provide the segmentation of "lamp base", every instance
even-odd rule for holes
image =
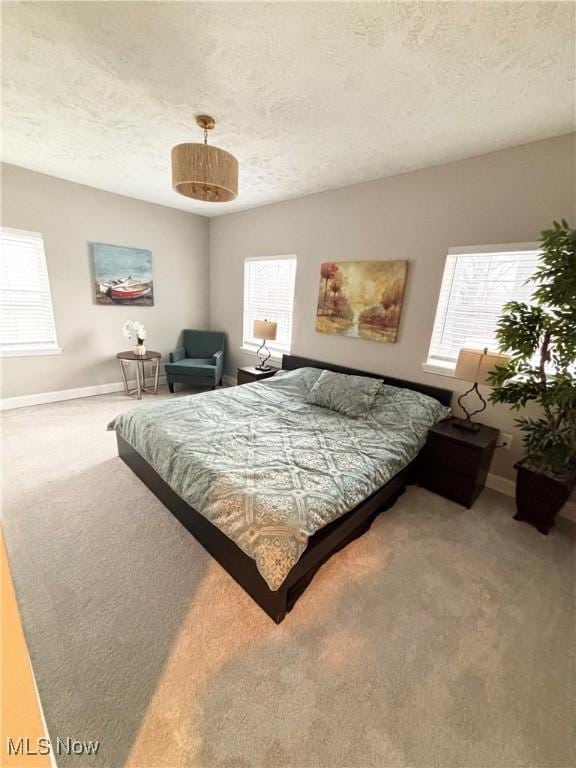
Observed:
[[[463,419],[456,419],[452,422],[454,427],[473,433],[478,432],[481,426],[481,425],[471,421],[471,417],[482,412],[486,409],[487,404],[485,400],[482,396],[478,388],[478,383],[474,382],[471,388],[460,396],[457,402],[467,418]],[[465,398],[472,392],[475,392],[482,404],[481,407],[471,412],[469,412],[464,403]]]
[[[271,367],[267,365],[268,361],[271,356],[271,354],[266,345],[266,341],[264,339],[256,354],[259,364],[254,367],[260,371],[267,372],[271,370]]]
[[[481,427],[481,424],[465,419],[455,419],[452,423],[453,428],[459,429],[470,432],[474,433],[479,431]]]

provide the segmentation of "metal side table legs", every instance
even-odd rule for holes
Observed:
[[[119,357],[125,394],[129,396],[136,396],[138,400],[142,399],[142,393],[145,392],[150,394],[157,395],[158,391],[159,371],[160,356],[142,360],[123,357]],[[132,362],[136,363],[136,389],[129,389],[126,366]],[[149,389],[146,385],[145,362],[151,362],[154,366],[153,376],[154,378],[154,387]]]

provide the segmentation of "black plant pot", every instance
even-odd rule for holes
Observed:
[[[534,526],[541,533],[546,535],[554,524],[554,518],[568,499],[576,481],[576,477],[572,477],[569,481],[556,479],[532,469],[525,465],[524,460],[514,465],[518,471],[516,487],[516,502],[517,512],[514,516],[515,520],[524,521]]]

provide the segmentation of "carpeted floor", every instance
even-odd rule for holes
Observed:
[[[11,411],[3,414],[4,484],[3,522],[16,591],[50,735],[102,741],[97,758],[59,758],[59,766],[181,766],[241,768],[291,766],[295,768],[451,768],[567,768],[574,765],[575,540],[571,524],[563,523],[547,538],[512,520],[513,501],[486,490],[471,511],[414,487],[376,521],[370,532],[332,559],[319,574],[283,624],[275,627],[115,455],[115,435],[104,430],[111,416],[136,404],[117,394]]]

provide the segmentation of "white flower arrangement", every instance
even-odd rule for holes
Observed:
[[[131,341],[134,335],[136,337],[138,345],[143,345],[147,335],[146,329],[144,328],[143,324],[138,321],[134,321],[128,320],[123,327],[123,333],[126,338]]]

